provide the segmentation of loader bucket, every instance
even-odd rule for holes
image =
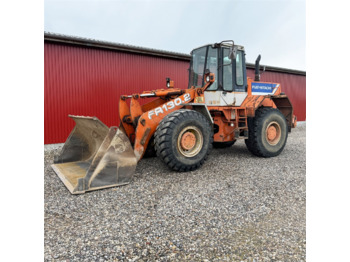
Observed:
[[[76,123],[76,125],[65,143],[59,156],[55,158],[52,168],[72,194],[79,194],[94,190],[111,187],[124,185],[130,183],[136,167],[137,161],[131,144],[122,127],[121,128],[113,127],[109,128],[96,117],[73,116],[69,115]]]

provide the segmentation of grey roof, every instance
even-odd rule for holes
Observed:
[[[184,60],[190,60],[190,55],[188,54],[174,52],[142,47],[136,46],[118,43],[111,42],[92,39],[79,37],[75,36],[71,36],[59,34],[48,32],[44,32],[44,40],[52,42],[69,44],[85,46],[106,49],[110,49],[120,51],[149,55],[165,57]]]
[[[190,61],[190,54],[181,53],[149,48],[142,47],[124,44],[111,42],[92,39],[74,36],[70,36],[66,35],[49,32],[44,32],[44,41],[82,46],[120,51],[139,54],[155,56],[181,60],[184,61]],[[264,65],[260,65],[261,70],[264,66],[266,71],[278,72],[294,74],[301,75],[306,75],[305,71],[270,66]],[[255,68],[254,64],[250,63],[246,63],[247,68]]]

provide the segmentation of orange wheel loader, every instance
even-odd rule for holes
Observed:
[[[156,154],[170,169],[181,172],[197,169],[204,163],[213,147],[229,147],[238,139],[244,139],[248,149],[252,154],[262,157],[273,157],[279,155],[285,146],[288,134],[296,124],[296,118],[293,114],[293,107],[288,97],[281,90],[280,84],[260,81],[259,65],[260,54],[255,64],[255,80],[246,76],[245,53],[244,47],[237,45],[232,41],[223,41],[219,43],[207,45],[194,49],[191,53],[188,89],[174,89],[174,82],[167,77],[166,82],[166,89],[159,89],[120,97],[119,106],[120,126],[109,128],[95,117],[69,116],[77,123],[65,143],[59,156],[55,158],[52,167],[73,195],[104,188],[128,184],[132,179],[137,163],[146,154]],[[148,102],[142,103],[146,97]]]

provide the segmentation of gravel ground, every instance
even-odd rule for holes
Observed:
[[[90,192],[82,195],[71,195],[50,167],[54,155],[58,154],[60,148],[45,148],[45,216],[44,255],[45,261],[276,261],[305,261],[306,255],[306,124],[301,124],[290,133],[285,150],[277,157],[268,159],[255,157],[249,153],[243,141],[238,141],[232,148],[214,149],[205,164],[198,170],[186,173],[177,173],[170,170],[157,158],[142,159],[138,165],[133,182],[125,186]]]

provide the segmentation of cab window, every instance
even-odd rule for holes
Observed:
[[[210,86],[207,90],[217,90],[218,86],[217,83],[218,73],[217,75],[218,69],[218,58],[217,49],[210,46],[206,46],[192,51],[192,56],[190,69],[189,86],[188,88],[195,87],[203,87],[205,84],[204,79],[204,75],[205,69],[208,69],[210,72],[215,74],[215,81]]]
[[[223,51],[223,67],[222,65],[223,71],[223,90],[228,91],[233,91],[233,83],[232,81],[233,77],[232,73],[233,65],[229,57],[229,50],[228,48],[224,48]]]
[[[191,86],[198,87],[202,87],[203,85],[203,78],[205,62],[205,59],[207,48],[205,47],[194,50],[192,53],[192,63],[190,69],[189,89]]]
[[[236,85],[238,86],[242,86],[244,84],[243,67],[242,51],[238,51],[236,55]]]
[[[210,91],[217,90],[218,86],[217,85],[217,80],[218,76],[217,71],[218,66],[217,49],[213,48],[210,46],[209,46],[207,58],[206,69],[209,69],[211,73],[214,73],[215,75],[215,80],[206,90]]]
[[[236,56],[236,60],[231,62],[229,58],[229,49],[224,47],[223,52],[223,90],[231,92],[232,91],[244,91],[244,78],[243,57],[244,54],[242,50],[237,51]]]

